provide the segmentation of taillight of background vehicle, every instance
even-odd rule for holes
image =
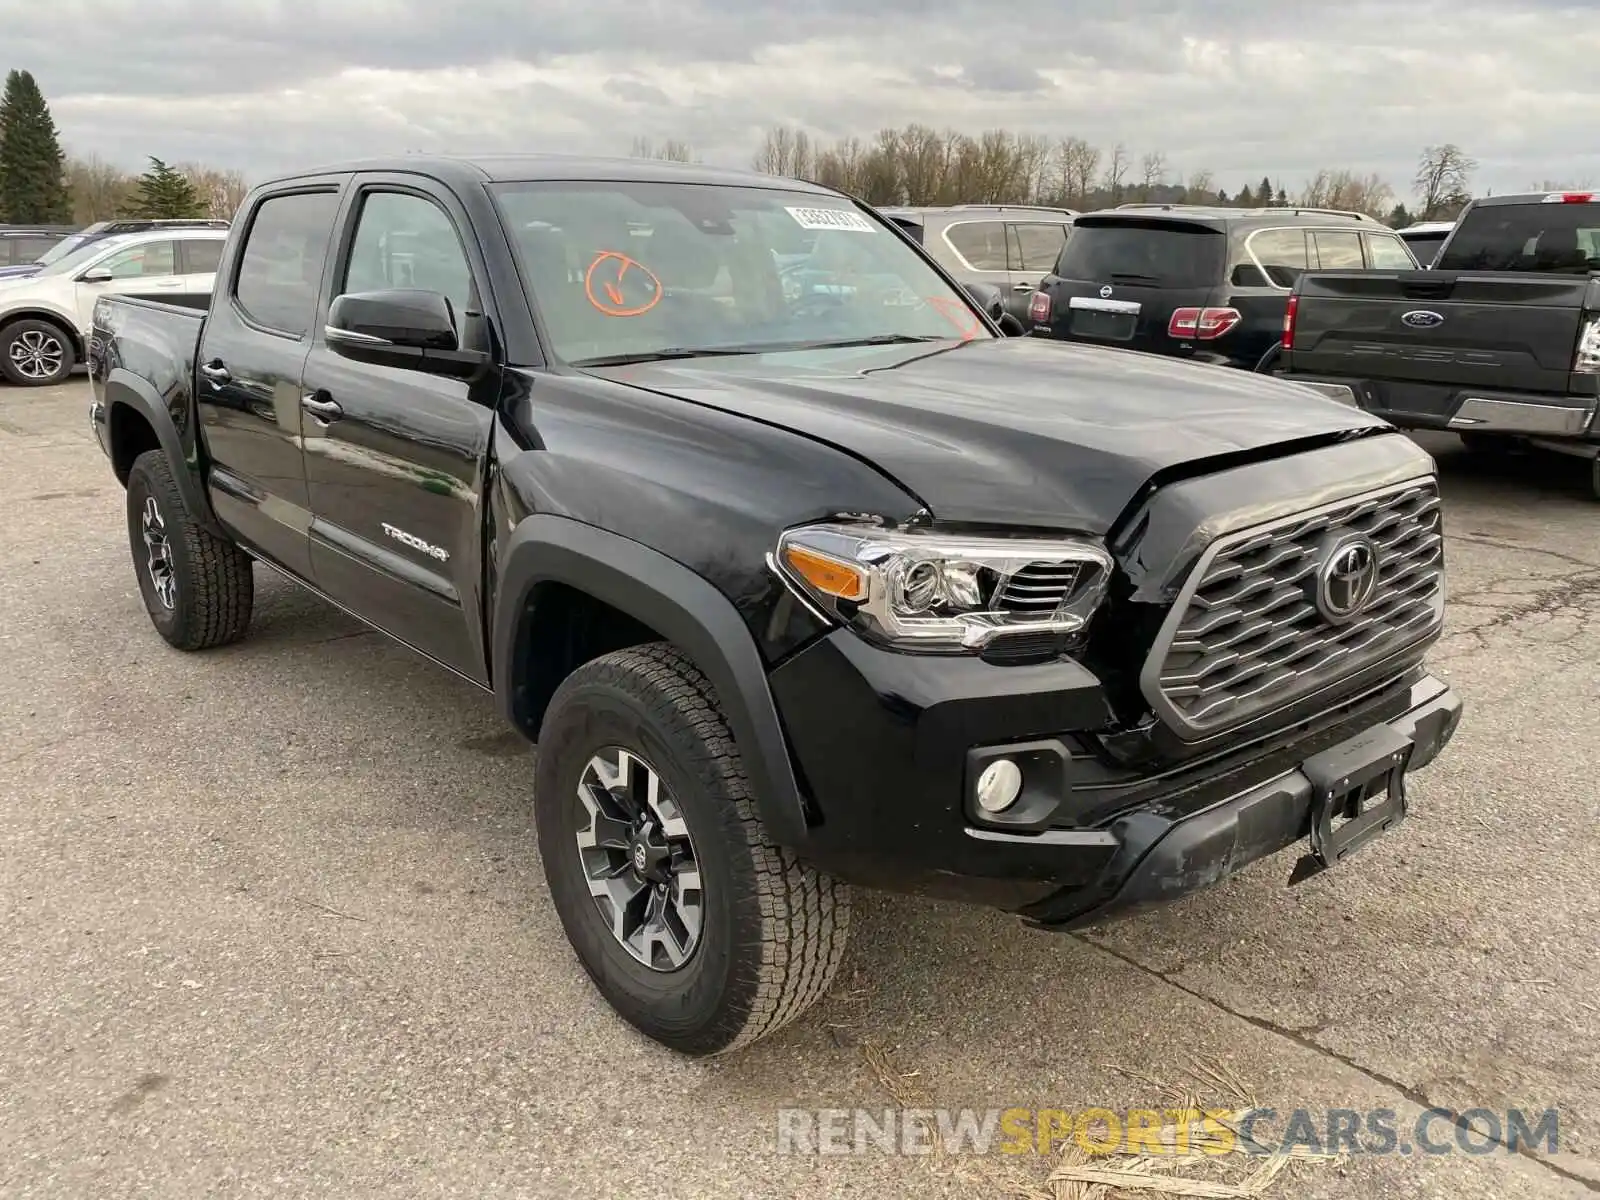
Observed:
[[[1600,317],[1587,317],[1583,324],[1577,344],[1571,371],[1576,374],[1600,374]]]
[[[1049,323],[1052,307],[1051,297],[1043,291],[1035,291],[1032,295],[1029,307],[1029,317],[1034,323]]]
[[[1242,318],[1242,314],[1235,308],[1195,307],[1183,307],[1174,310],[1169,321],[1168,335],[1174,338],[1201,340],[1212,340],[1225,334],[1237,325]]]
[[[1553,193],[1544,197],[1544,203],[1589,203],[1593,201],[1595,193],[1591,192],[1566,192],[1562,193]]]
[[[1293,350],[1294,331],[1297,312],[1298,296],[1292,295],[1288,298],[1280,341],[1282,350]]]

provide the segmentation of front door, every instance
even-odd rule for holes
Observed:
[[[168,292],[180,296],[184,290],[184,282],[178,263],[176,242],[172,240],[154,240],[129,246],[110,255],[93,265],[85,273],[110,273],[111,280],[90,282],[80,279],[75,285],[75,305],[78,328],[86,333],[91,329],[94,305],[101,296],[116,293],[131,293],[158,295]]]
[[[243,246],[219,272],[217,292],[201,338],[195,383],[202,433],[208,457],[212,504],[219,520],[246,544],[302,579],[311,578],[308,538],[310,510],[301,445],[302,418],[300,381],[340,196],[336,182],[315,189],[269,194],[235,224],[245,231]]]
[[[405,177],[377,178],[364,182],[349,202],[342,246],[303,375],[305,458],[312,512],[311,549],[315,582],[331,599],[442,664],[481,684],[488,680],[481,614],[484,469],[492,430],[497,376],[476,384],[399,368],[356,362],[329,350],[321,331],[332,299],[343,293],[412,288],[442,293],[458,315],[458,331],[482,328],[477,316],[485,276],[471,240],[460,236],[467,220],[452,197]]]

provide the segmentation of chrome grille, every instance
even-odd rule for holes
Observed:
[[[996,609],[1025,616],[1048,617],[1067,599],[1076,593],[1084,571],[1084,564],[1077,562],[1055,562],[1041,561],[1027,564],[1004,581],[999,588],[994,605]]]
[[[1437,484],[1425,480],[1344,500],[1285,520],[1221,537],[1203,552],[1157,638],[1142,676],[1144,694],[1156,712],[1183,736],[1195,738],[1218,732],[1318,691],[1421,640],[1438,629],[1443,617],[1442,528]],[[1367,605],[1343,624],[1332,624],[1316,604],[1317,577],[1332,547],[1356,535],[1367,539],[1378,553],[1378,583]]]

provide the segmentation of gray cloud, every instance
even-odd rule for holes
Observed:
[[[145,154],[238,167],[255,176],[308,161],[409,149],[625,152],[634,137],[687,139],[706,160],[743,165],[771,123],[801,124],[829,138],[915,121],[976,131],[999,127],[1164,153],[1175,172],[1209,168],[1229,188],[1269,173],[1291,185],[1323,166],[1379,171],[1404,191],[1422,144],[1456,140],[1483,162],[1479,183],[1502,192],[1548,177],[1600,180],[1600,150],[1590,136],[1600,29],[1546,0],[1505,7],[1490,0],[1304,1],[1263,12],[1256,0],[1120,0],[1114,7],[1085,0],[1022,8],[972,0],[677,0],[553,0],[545,5],[479,0],[457,11],[434,0],[348,0],[319,9],[287,0],[61,0],[8,13],[4,24],[9,63],[34,71],[51,102],[69,150],[137,166]]]

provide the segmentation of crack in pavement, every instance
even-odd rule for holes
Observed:
[[[1498,610],[1477,626],[1447,632],[1440,642],[1468,639],[1473,644],[1457,648],[1446,647],[1429,655],[1430,661],[1441,662],[1490,649],[1489,635],[1497,630],[1510,629],[1535,617],[1554,618],[1566,610],[1584,611],[1600,598],[1600,568],[1588,567],[1551,578],[1553,586],[1526,592],[1504,592],[1497,589],[1511,582],[1527,582],[1513,577],[1497,577],[1478,589],[1447,598],[1447,604],[1467,608]],[[1578,627],[1567,637],[1543,639],[1551,645],[1573,641],[1585,631]]]
[[[1522,1146],[1513,1146],[1479,1126],[1464,1119],[1460,1113],[1435,1104],[1423,1092],[1311,1039],[1310,1032],[1319,1032],[1326,1026],[1320,1025],[1298,1029],[1240,1011],[1173,978],[1166,972],[1147,965],[1119,950],[1083,934],[1070,934],[1066,937],[1107,954],[1120,962],[1201,1002],[1265,1032],[1275,1035],[1319,1056],[1338,1063],[1395,1092],[1414,1105],[1449,1117],[1455,1128],[1477,1134],[1563,1178],[1581,1185],[1588,1190],[1600,1194],[1600,1181],[1562,1167]]]
[[[1467,544],[1521,553],[1544,556],[1566,562],[1583,570],[1595,571],[1600,569],[1600,562],[1579,558],[1561,551],[1493,538],[1486,535],[1446,533],[1446,542],[1457,541]]]

